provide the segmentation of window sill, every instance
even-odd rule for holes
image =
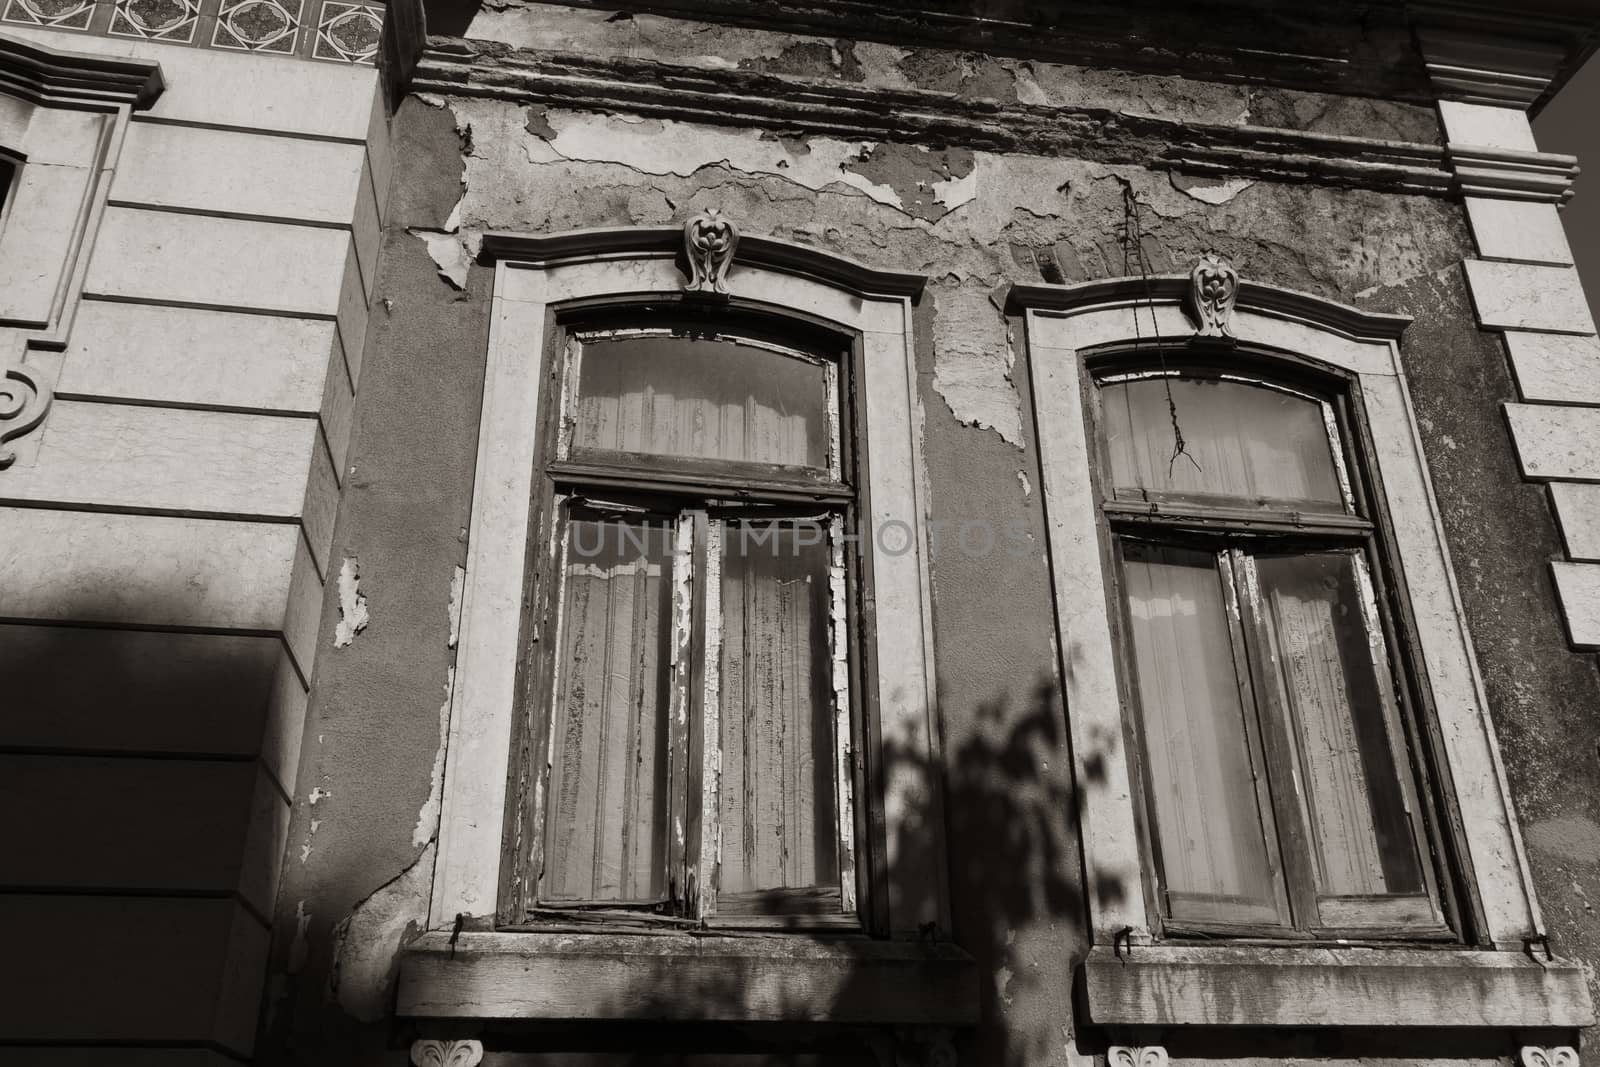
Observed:
[[[979,1001],[976,965],[972,957],[953,945],[797,936],[724,936],[693,934],[461,933],[452,955],[447,934],[434,931],[409,944],[401,958],[397,1013],[405,1017],[587,1020],[748,1021],[970,1025],[977,1021]]]
[[[1574,964],[1559,960],[1541,963],[1521,953],[1454,949],[1174,946],[1133,946],[1119,960],[1109,947],[1093,948],[1083,968],[1090,1020],[1099,1025],[1202,1026],[1406,1026],[1511,1028],[1579,1028],[1596,1022],[1583,972]]]

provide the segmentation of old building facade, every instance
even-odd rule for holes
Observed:
[[[0,12],[0,693],[8,841],[0,918],[20,979],[0,1002],[0,1061],[30,1064],[937,1064],[1147,1067],[1202,1060],[1579,1067],[1600,984],[1600,346],[1560,219],[1577,161],[1538,150],[1528,122],[1600,41],[1600,13],[1583,1],[1298,4],[809,3],[370,5],[326,0],[6,0]]]

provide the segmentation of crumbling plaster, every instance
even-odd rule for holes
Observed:
[[[1211,248],[1231,257],[1245,276],[1377,309],[1417,314],[1406,353],[1445,517],[1548,910],[1563,917],[1558,950],[1600,960],[1587,902],[1600,895],[1600,871],[1581,859],[1598,814],[1571,798],[1575,786],[1600,796],[1593,753],[1558,753],[1559,774],[1543,776],[1533,750],[1558,744],[1600,694],[1591,663],[1562,649],[1540,560],[1559,549],[1537,489],[1518,480],[1495,406],[1512,395],[1497,341],[1475,331],[1457,266],[1470,244],[1457,206],[1444,200],[1222,177],[1197,180],[1136,167],[928,145],[843,140],[458,97],[406,100],[396,120],[397,169],[347,483],[336,533],[337,550],[359,560],[370,625],[353,643],[320,657],[300,778],[325,791],[317,806],[297,802],[292,841],[317,845],[285,871],[270,1029],[280,1058],[335,1040],[357,1062],[378,1059],[388,1039],[381,1018],[394,949],[425,915],[450,673],[486,334],[490,270],[471,265],[480,233],[673,223],[715,206],[743,227],[931,278],[914,316],[931,520],[948,524],[1000,517],[1020,523],[1024,553],[972,554],[947,535],[933,554],[935,635],[956,863],[952,933],[984,968],[985,1025],[963,1048],[976,1064],[1076,1064],[1069,1040],[1071,961],[1083,950],[1082,897],[1051,613],[1024,349],[1000,308],[1007,282],[1074,281],[1129,273],[1123,238],[1125,187],[1143,204],[1144,249],[1154,272],[1176,273]],[[470,34],[524,47],[780,70],[875,85],[1011,94],[1027,103],[1075,102],[1206,121],[1371,133],[1375,122],[1399,139],[1438,140],[1431,112],[1404,105],[737,31],[693,23],[510,4],[483,8]],[[339,625],[340,583],[331,583],[323,634]],[[1519,505],[1486,517],[1480,501],[1505,498]],[[1289,1042],[1287,1054],[1337,1051]]]

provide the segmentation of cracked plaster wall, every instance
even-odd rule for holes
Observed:
[[[980,958],[986,1023],[964,1049],[974,1064],[1067,1064],[1072,959],[1083,949],[1075,826],[1066,804],[1069,759],[1063,730],[1042,729],[1025,747],[1028,780],[1010,791],[1039,798],[1040,823],[1020,846],[957,761],[966,753],[996,752],[1025,725],[1062,719],[1051,685],[1056,665],[1025,356],[999,307],[1007,282],[1072,281],[1126,273],[1120,235],[1125,185],[1144,203],[1145,250],[1156,273],[1179,272],[1210,248],[1231,256],[1246,276],[1372,308],[1417,315],[1404,351],[1445,518],[1558,951],[1600,961],[1590,901],[1600,894],[1600,862],[1588,850],[1599,822],[1600,771],[1590,750],[1547,755],[1565,729],[1589,737],[1599,690],[1591,661],[1564,650],[1542,562],[1559,548],[1539,490],[1519,480],[1496,405],[1513,396],[1498,342],[1476,331],[1458,270],[1470,243],[1457,206],[1441,200],[1259,181],[1179,178],[1141,168],[979,152],[948,146],[852,141],[453,97],[406,100],[396,120],[397,170],[347,484],[336,534],[338,551],[359,561],[368,627],[319,659],[301,778],[321,793],[296,804],[270,1000],[272,1047],[284,1061],[318,1062],[334,1046],[351,1062],[397,1062],[381,1022],[394,948],[425,912],[443,747],[440,698],[452,675],[453,585],[463,562],[485,345],[490,270],[470,264],[478,235],[489,229],[532,231],[670,223],[715,206],[743,227],[931,278],[914,318],[932,519],[951,530],[971,518],[1018,522],[1023,554],[969,554],[952,536],[939,537],[932,568],[940,696],[950,780],[955,938]],[[671,20],[514,5],[484,7],[470,33],[520,46],[773,69],[858,82],[1126,108],[1164,116],[1370,134],[1374,121],[1400,139],[1437,140],[1432,114],[1402,105],[733,30]],[[333,582],[323,625],[331,645],[340,614]],[[1285,1054],[1336,1054],[1288,1043]],[[1482,500],[1509,502],[1488,515]]]

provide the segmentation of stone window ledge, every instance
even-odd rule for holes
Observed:
[[[1509,1028],[1580,1028],[1596,1022],[1583,971],[1572,962],[1538,960],[1518,952],[1457,949],[1131,946],[1119,957],[1108,947],[1093,948],[1084,966],[1084,985],[1091,1022],[1108,1026],[1401,1026]]]
[[[977,1022],[979,1003],[976,964],[970,955],[950,944],[779,935],[725,936],[680,933],[638,934],[513,932],[461,933],[452,951],[448,934],[434,931],[413,941],[403,952],[399,977],[397,1015],[416,1018],[808,1022],[962,1026]]]

